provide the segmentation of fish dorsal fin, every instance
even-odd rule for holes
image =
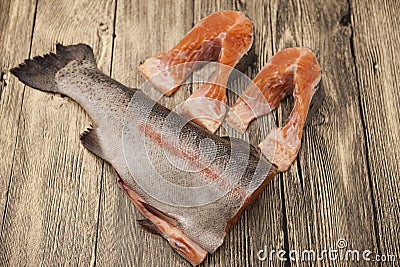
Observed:
[[[98,132],[98,128],[90,128],[81,134],[80,139],[84,147],[94,154],[104,159],[105,159],[105,156],[102,149],[100,140]]]

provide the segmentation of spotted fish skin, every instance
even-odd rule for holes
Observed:
[[[11,70],[22,82],[38,90],[66,95],[81,105],[89,114],[95,126],[83,133],[81,137],[82,143],[87,149],[110,163],[115,169],[119,185],[146,219],[140,223],[147,229],[164,237],[175,250],[194,265],[201,263],[208,253],[213,253],[223,242],[227,232],[243,212],[253,201],[268,182],[276,173],[276,166],[270,163],[257,149],[242,141],[220,137],[161,105],[146,96],[141,90],[129,88],[107,76],[97,68],[92,49],[84,44],[68,46],[57,45],[56,53],[34,58]],[[207,187],[208,191],[200,191],[189,194],[165,190],[161,183],[166,181],[154,180],[156,174],[173,184],[183,188]],[[201,202],[219,193],[220,197],[206,203]],[[151,183],[151,190],[145,186],[146,182]]]

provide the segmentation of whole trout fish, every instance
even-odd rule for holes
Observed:
[[[208,253],[213,253],[223,242],[228,230],[269,181],[277,173],[277,168],[256,149],[245,142],[237,139],[220,137],[159,104],[137,89],[128,88],[104,74],[98,68],[91,48],[83,44],[68,46],[57,45],[56,52],[28,60],[11,71],[20,81],[38,90],[63,94],[77,102],[88,112],[94,123],[94,127],[84,132],[81,136],[82,144],[93,153],[107,161],[112,165],[116,172],[118,183],[145,218],[140,220],[140,224],[149,231],[163,236],[176,251],[194,265],[200,264]]]

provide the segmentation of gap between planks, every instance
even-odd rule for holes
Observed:
[[[366,152],[364,156],[366,164],[368,179],[372,205],[372,209],[374,228],[374,232],[376,240],[376,245],[378,253],[382,255],[380,244],[380,240],[377,213],[378,213],[377,208],[376,202],[373,190],[373,183],[372,179],[369,155],[369,149],[367,141],[367,131],[365,119],[365,111],[362,106],[361,93],[360,83],[358,71],[357,62],[355,51],[354,36],[354,32],[352,16],[353,16],[352,9],[352,5],[351,0],[347,0],[348,7],[347,14],[343,17],[348,17],[343,20],[342,17],[341,22],[346,20],[350,29],[350,35],[349,39],[351,56],[353,60],[357,90],[357,97],[360,115],[360,119],[363,131],[363,144]]]
[[[9,195],[12,184],[13,171],[14,165],[17,146],[18,141],[18,137],[20,126],[20,122],[25,93],[26,89],[26,85],[23,85],[23,89],[20,108],[19,109],[16,134],[14,145],[12,160],[10,171],[9,180],[6,196],[6,201],[3,214],[2,222],[2,226],[0,232],[0,236],[2,236],[3,230],[8,208],[9,200]],[[29,60],[31,57],[34,31],[36,19],[38,4],[38,0],[36,0],[35,4],[35,8],[33,18],[32,28],[31,32],[29,49],[28,56]]]

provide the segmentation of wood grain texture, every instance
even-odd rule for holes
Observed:
[[[399,196],[400,188],[400,179],[399,168],[400,156],[399,152],[400,144],[400,110],[399,81],[400,71],[398,62],[400,62],[400,53],[397,51],[400,45],[400,20],[397,14],[400,10],[399,2],[385,1],[376,2],[368,1],[355,1],[351,5],[351,19],[353,55],[358,79],[359,97],[363,125],[364,143],[367,148],[366,154],[367,158],[371,192],[374,200],[375,231],[377,240],[377,248],[381,254],[393,253],[400,256],[400,200]]]
[[[348,27],[340,25],[340,20],[348,11],[348,3],[344,1],[327,2],[301,1],[286,5],[279,3],[277,9],[285,11],[278,14],[276,37],[276,51],[288,46],[306,46],[314,50],[322,67],[322,86],[326,94],[326,99],[304,132],[302,147],[295,165],[287,172],[283,174],[284,180],[288,240],[286,250],[297,249],[301,251],[311,249],[319,252],[330,247],[337,248],[338,239],[345,239],[351,248],[370,249],[377,253],[374,231],[372,204],[367,172],[361,120],[357,98],[357,83],[350,48],[350,33]],[[287,117],[291,108],[287,101],[282,105],[279,120]],[[348,262],[337,262],[338,266],[348,266]],[[347,87],[351,90],[342,90]],[[291,265],[297,265],[294,261]],[[310,266],[315,265],[311,261]]]
[[[18,131],[18,126],[23,99],[25,86],[19,82],[16,78],[11,76],[8,69],[20,63],[30,55],[31,40],[36,6],[36,1],[32,1],[21,3],[24,1],[0,1],[0,38],[1,42],[0,49],[0,126],[1,132],[0,139],[0,143],[2,159],[0,161],[0,210],[1,214],[0,229],[3,229],[3,223],[6,215],[9,196],[9,187],[12,181],[13,163],[15,154],[16,138]],[[19,29],[19,35],[15,35],[15,29]],[[25,8],[20,8],[22,4]]]
[[[79,134],[89,126],[90,120],[81,108],[76,103],[66,98],[29,89],[25,91],[18,129],[17,142],[12,173],[12,181],[9,191],[9,199],[1,237],[3,263],[9,266],[30,265],[34,266],[60,264],[86,265],[91,262],[93,249],[96,243],[97,220],[100,191],[100,181],[102,173],[102,161],[94,156],[80,145]],[[113,25],[114,15],[112,2],[71,1],[67,3],[63,1],[38,1],[32,44],[32,55],[44,54],[54,49],[56,42],[67,44],[85,42],[94,48],[101,69],[107,72],[110,67],[112,34],[105,35],[100,23]]]
[[[291,46],[306,46],[314,50],[322,68],[322,86],[327,96],[305,130],[298,159],[289,171],[275,178],[233,228],[221,248],[207,258],[202,266],[376,266],[371,262],[320,261],[316,262],[281,261],[275,256],[272,260],[258,261],[258,250],[316,250],[319,254],[323,249],[335,248],[340,238],[346,239],[350,249],[369,249],[375,254],[395,254],[400,261],[399,243],[400,177],[398,173],[400,128],[399,123],[399,53],[395,50],[400,46],[399,19],[400,5],[394,1],[360,1],[356,0],[314,1],[260,1],[211,1],[189,0],[124,1],[120,0],[22,1],[0,1],[0,4],[0,142],[3,158],[0,162],[0,208],[2,212],[0,243],[0,266],[41,265],[119,266],[191,266],[171,249],[165,240],[142,230],[136,221],[142,217],[118,187],[111,167],[82,147],[78,135],[89,126],[91,121],[82,108],[68,98],[36,91],[24,86],[8,73],[8,69],[29,57],[53,51],[55,42],[69,44],[84,42],[93,47],[100,69],[127,86],[139,87],[145,82],[136,69],[140,62],[154,54],[169,50],[201,19],[214,12],[227,9],[244,11],[254,24],[254,45],[247,58],[251,64],[240,69],[252,79],[274,53]],[[218,130],[221,135],[229,134],[246,140],[255,145],[277,124],[282,124],[291,110],[292,100],[287,98],[278,110],[252,124],[246,134],[242,136],[228,128]],[[159,99],[161,103],[172,108],[185,100],[196,86],[183,86],[173,97]],[[231,103],[238,97],[230,93],[227,102]],[[234,82],[230,86],[241,86]]]

